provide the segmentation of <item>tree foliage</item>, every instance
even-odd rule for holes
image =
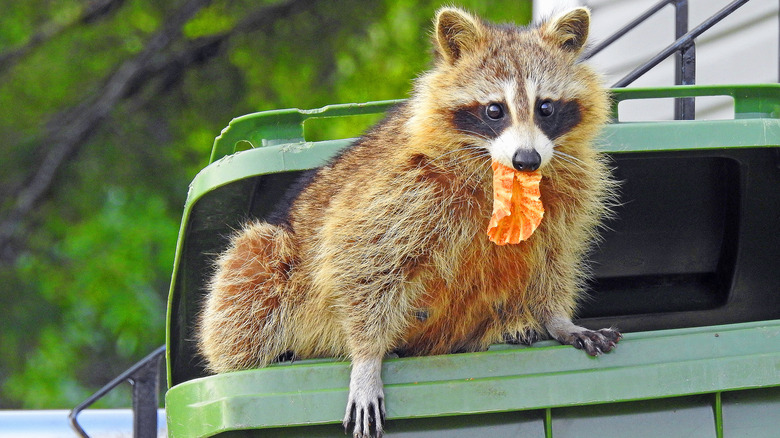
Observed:
[[[412,80],[430,61],[429,33],[431,16],[445,1],[287,0],[183,0],[164,2],[145,0],[1,0],[0,23],[0,165],[0,303],[6,310],[0,321],[0,385],[0,408],[68,408],[75,404],[164,341],[166,300],[176,237],[188,183],[206,163],[213,139],[231,118],[248,112],[289,107],[312,108],[332,103],[400,98],[407,94]],[[513,21],[528,14],[530,1],[469,1],[457,3],[495,21]],[[341,135],[346,126],[312,126],[313,135]],[[127,405],[127,400],[116,396],[103,405]]]

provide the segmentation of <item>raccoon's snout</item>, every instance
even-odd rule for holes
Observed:
[[[540,167],[542,159],[540,154],[534,149],[518,149],[514,154],[512,158],[512,163],[514,168],[519,171],[535,171]]]

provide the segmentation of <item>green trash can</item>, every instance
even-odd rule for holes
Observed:
[[[537,437],[776,437],[780,426],[780,235],[775,229],[780,219],[780,88],[779,84],[730,86],[681,86],[669,88],[614,90],[615,104],[630,99],[729,95],[734,101],[735,119],[610,123],[599,144],[612,157],[621,188],[621,201],[600,245],[591,256],[594,275],[590,297],[579,310],[580,324],[593,327],[616,325],[626,333],[617,350],[595,358],[548,340],[529,347],[496,345],[486,352],[385,360],[382,371],[388,411],[386,431],[389,436],[471,437],[476,435]],[[233,120],[215,141],[210,164],[197,175],[190,187],[178,241],[168,309],[166,410],[170,437],[221,436],[344,436],[340,424],[348,394],[349,363],[325,359],[276,364],[262,369],[207,376],[195,349],[193,329],[214,255],[225,247],[230,233],[248,218],[265,216],[301,171],[321,165],[353,140],[305,141],[304,120],[384,112],[394,101],[334,106],[309,111],[287,110],[251,114]]]

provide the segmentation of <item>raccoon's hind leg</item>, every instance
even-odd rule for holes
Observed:
[[[201,352],[206,359],[208,369],[213,372],[222,372],[264,366],[289,350],[290,346],[286,339],[289,328],[284,325],[288,319],[284,296],[289,272],[294,256],[294,244],[290,234],[286,229],[263,222],[249,224],[232,238],[230,246],[218,259],[215,273],[208,285],[209,292],[200,317],[198,342]]]

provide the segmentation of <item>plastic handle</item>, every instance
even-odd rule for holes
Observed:
[[[210,162],[218,160],[235,152],[240,142],[247,142],[254,148],[283,141],[288,142],[304,141],[304,135],[303,124],[306,120],[320,118],[352,116],[357,115],[383,113],[402,100],[390,100],[374,102],[330,105],[321,108],[309,110],[293,109],[278,110],[253,113],[233,119],[229,124],[214,141]]]
[[[619,88],[611,90],[614,102],[613,109],[613,119],[618,121],[618,105],[620,101],[638,99],[692,97],[707,96],[731,96],[734,100],[735,119],[748,118],[780,118],[780,84],[762,84],[758,85],[693,85],[658,88]]]

